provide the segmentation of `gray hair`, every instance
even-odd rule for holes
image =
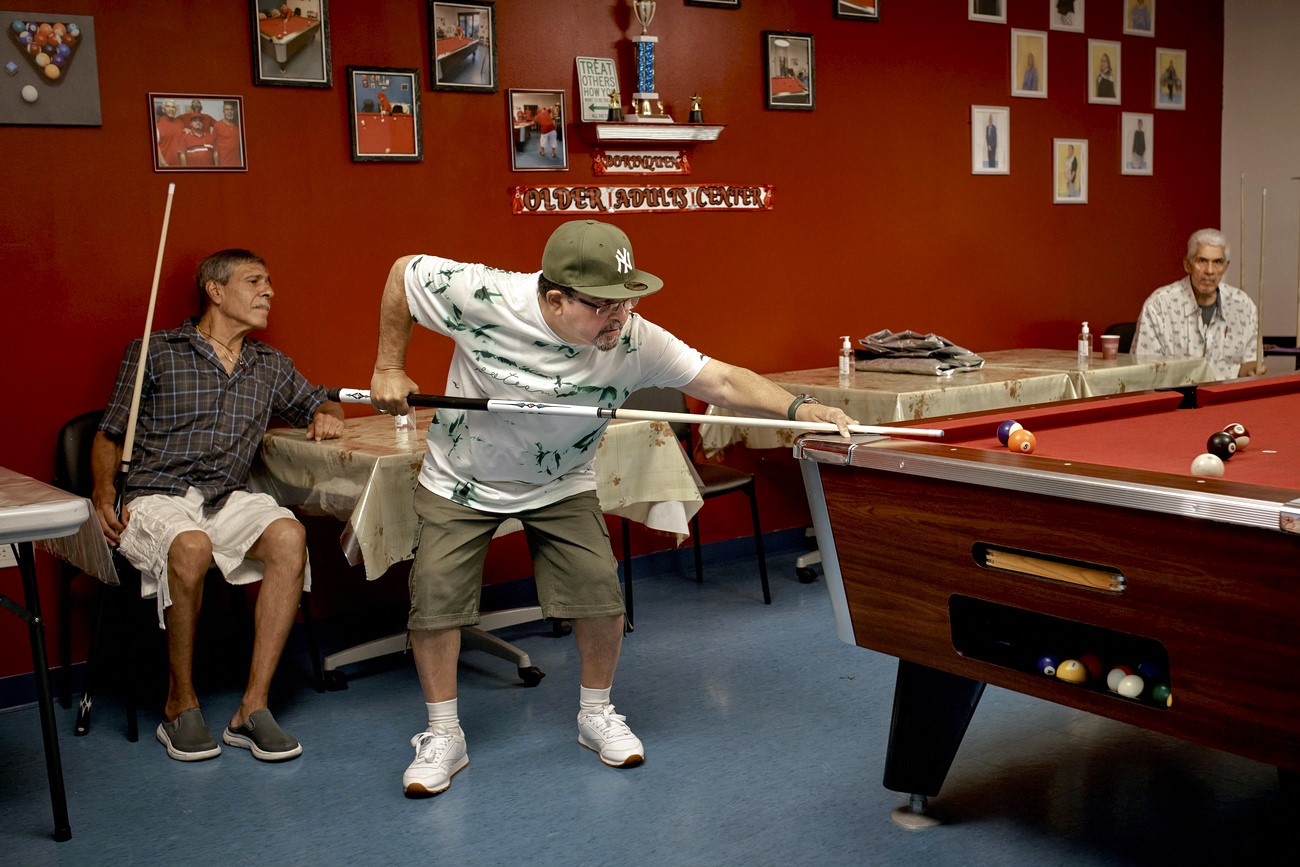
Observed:
[[[1225,236],[1218,229],[1204,228],[1193,233],[1189,238],[1187,244],[1187,259],[1191,260],[1196,254],[1200,247],[1204,245],[1223,247],[1225,261],[1231,261],[1231,248]]]
[[[219,251],[210,255],[199,264],[195,278],[200,314],[206,311],[210,300],[205,288],[209,281],[214,281],[223,286],[227,284],[237,266],[245,264],[257,264],[266,267],[263,258],[250,250],[239,248],[232,248]]]

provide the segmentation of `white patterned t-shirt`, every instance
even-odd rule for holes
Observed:
[[[544,322],[537,290],[539,272],[517,273],[430,256],[415,256],[405,267],[406,298],[414,321],[455,341],[446,387],[446,395],[617,408],[635,390],[655,386],[680,388],[690,383],[709,359],[671,334],[634,313],[628,316],[616,348],[606,351],[566,343]],[[511,513],[539,507],[596,487],[592,464],[606,419],[439,409],[430,425],[420,483],[435,494],[484,511]]]
[[[1156,289],[1144,303],[1132,344],[1132,354],[1171,357],[1205,357],[1215,380],[1237,378],[1242,363],[1255,361],[1258,323],[1257,311],[1253,301],[1240,289],[1224,284],[1219,285],[1217,310],[1207,326],[1188,278]]]

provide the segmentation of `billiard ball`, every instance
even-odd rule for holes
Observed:
[[[1145,687],[1145,682],[1139,675],[1128,675],[1121,679],[1117,685],[1116,692],[1123,696],[1131,698],[1136,698],[1140,697]]]
[[[1246,426],[1240,423],[1230,423],[1224,427],[1223,431],[1231,435],[1234,439],[1237,450],[1243,450],[1250,444],[1250,435]]]
[[[11,29],[17,34],[19,34],[26,31],[26,23],[20,20],[15,20],[11,22]]]
[[[1219,477],[1224,475],[1224,463],[1218,456],[1211,454],[1201,454],[1193,460],[1190,471],[1193,475],[1207,477]]]
[[[36,88],[31,85],[27,85],[22,88],[21,93],[23,100],[29,103],[33,103],[37,101],[39,94]]]
[[[1079,657],[1079,660],[1087,671],[1089,680],[1098,680],[1103,676],[1104,668],[1102,661],[1095,653],[1085,653]]]
[[[1147,679],[1154,679],[1159,677],[1163,672],[1163,667],[1155,662],[1144,661],[1138,664],[1136,673]]]
[[[1133,670],[1127,666],[1123,665],[1119,665],[1111,669],[1107,676],[1107,687],[1112,692],[1118,692],[1119,683],[1126,677],[1133,674]]]
[[[1230,433],[1220,431],[1213,434],[1207,439],[1207,452],[1216,455],[1222,460],[1227,461],[1232,457],[1237,448],[1235,439]]]
[[[1069,683],[1080,684],[1084,683],[1088,678],[1088,671],[1080,661],[1072,659],[1066,659],[1056,669],[1056,677]]]
[[[78,24],[74,23],[67,24],[67,33],[72,36],[76,37],[80,36],[80,29]]]
[[[36,54],[35,58],[35,62],[38,66],[43,67],[47,66],[50,61],[49,55],[42,51]]]
[[[997,438],[1001,444],[1006,445],[1011,433],[1022,429],[1022,425],[1018,422],[1012,419],[1004,420],[998,427],[997,432]]]
[[[1151,690],[1151,697],[1153,701],[1168,706],[1172,705],[1172,695],[1170,687],[1166,684],[1162,683],[1156,683]]]
[[[1032,453],[1036,447],[1036,438],[1033,433],[1022,428],[1011,433],[1008,438],[1007,445],[1010,450],[1025,453]]]
[[[61,59],[60,61],[52,62],[44,67],[43,71],[46,78],[52,81],[58,80],[62,73],[60,67],[62,64]]]
[[[1045,655],[1037,661],[1037,669],[1042,674],[1050,677],[1055,675],[1060,662],[1058,658],[1052,655]]]

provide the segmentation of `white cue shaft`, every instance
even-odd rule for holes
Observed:
[[[1297,245],[1297,320],[1296,324],[1297,330],[1296,346],[1300,348],[1300,238],[1298,238]],[[1292,181],[1300,181],[1300,177],[1292,177]]]
[[[129,470],[132,457],[149,338],[151,333],[154,314],[170,214],[176,184],[169,182],[164,216],[157,253],[151,291],[135,378],[134,388],[123,445],[121,464],[118,472],[125,473]]]
[[[1256,364],[1257,373],[1264,360],[1263,340],[1264,322],[1264,271],[1265,249],[1266,207],[1267,187],[1262,189],[1261,202],[1260,256],[1258,285],[1258,297],[1257,334],[1256,347],[1257,351]]]
[[[1239,186],[1239,232],[1238,236],[1239,242],[1244,253],[1244,226],[1246,201],[1244,184],[1245,174],[1243,171],[1240,175]],[[1239,285],[1245,287],[1246,285],[1244,273],[1244,254],[1239,263],[1238,269],[1239,273],[1238,277]]]

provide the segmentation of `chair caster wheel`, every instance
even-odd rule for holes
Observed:
[[[538,667],[534,666],[523,668],[519,668],[518,671],[519,676],[526,687],[536,687],[546,675]]]
[[[324,671],[324,680],[325,688],[329,691],[340,691],[348,689],[347,678],[345,674],[337,670]]]
[[[571,620],[567,619],[554,619],[552,622],[552,632],[555,637],[563,637],[571,634],[573,630],[573,625]]]
[[[796,575],[800,583],[806,584],[815,582],[817,578],[817,573],[813,568],[809,567],[796,568]]]

